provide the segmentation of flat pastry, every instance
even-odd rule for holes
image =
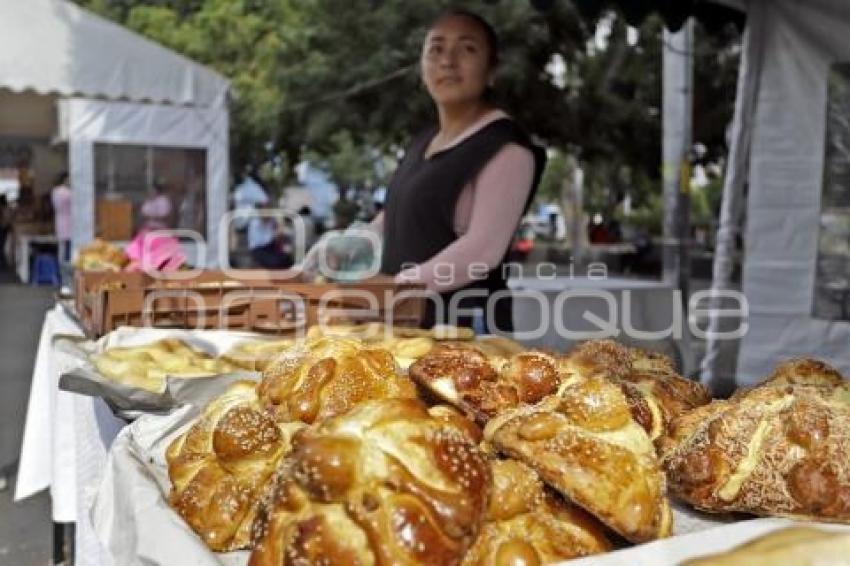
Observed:
[[[440,344],[409,368],[410,378],[441,400],[457,407],[481,424],[500,413],[524,403],[534,403],[555,392],[560,384],[557,359],[549,354],[533,351],[523,352],[507,358],[498,357],[490,358],[477,348],[475,342],[468,345],[456,344]]]
[[[289,447],[290,439],[295,430],[304,426],[300,424],[279,425],[265,415],[257,397],[253,382],[241,381],[234,384],[223,394],[211,402],[190,429],[172,442],[165,453],[172,486],[168,501],[212,550],[227,551],[249,547],[251,528],[262,489]]]
[[[491,483],[489,463],[463,428],[454,427],[451,418],[434,417],[422,403],[414,399],[388,399],[364,403],[347,413],[325,421],[298,434],[292,450],[270,486],[254,527],[255,547],[248,562],[252,566],[266,566],[286,564],[395,565],[457,565],[476,537],[485,512]]]
[[[296,421],[311,423],[346,412],[359,403],[369,400],[397,397],[413,398],[416,394],[415,387],[409,379],[398,374],[393,356],[385,350],[370,347],[359,340],[341,337],[322,337],[295,345],[267,367],[258,388],[259,397],[279,422]]]
[[[287,339],[280,339],[276,340],[252,340],[238,343],[220,357],[235,366],[251,371],[262,371],[283,353],[295,344],[295,340]]]
[[[568,503],[557,494],[546,488],[535,471],[519,461],[509,460],[492,460],[493,489],[484,523],[474,544],[463,560],[463,566],[513,565],[517,564],[530,565],[550,563],[605,552],[612,549],[599,523],[584,511]]]
[[[681,566],[773,566],[781,564],[783,566],[812,566],[816,564],[835,566],[850,566],[850,533],[829,531],[803,526],[795,526],[774,531],[747,542],[728,551],[685,561]]]
[[[484,432],[485,438],[504,454],[528,464],[548,483],[571,501],[581,506],[612,529],[632,542],[642,542],[670,535],[671,529],[671,515],[665,492],[665,481],[652,443],[644,428],[633,419],[627,399],[616,384],[602,376],[593,375],[562,386],[558,393],[533,406],[522,406],[499,415],[488,422]]]
[[[850,385],[778,385],[774,380],[772,385],[758,387],[728,401],[716,401],[674,421],[668,434],[660,444],[663,464],[668,475],[671,492],[701,509],[717,512],[739,511],[760,515],[774,515],[843,522],[850,521],[850,420]],[[788,379],[787,383],[799,383],[808,380],[804,375]]]
[[[208,377],[213,375],[235,371],[236,367],[225,360],[217,359],[208,353],[193,347],[178,339],[164,339],[153,343],[140,346],[115,347],[98,354],[93,354],[90,359],[100,374],[115,382],[154,392],[163,392],[166,385],[166,377],[171,376],[186,378]]]

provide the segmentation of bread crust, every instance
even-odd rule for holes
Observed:
[[[493,489],[486,517],[476,541],[463,559],[463,566],[487,566],[493,564],[545,564],[608,551],[613,547],[605,536],[601,525],[590,515],[579,508],[568,503],[558,494],[547,488],[534,470],[518,460],[492,460]]]
[[[288,564],[358,564],[369,565],[458,564],[477,535],[488,503],[491,482],[489,463],[463,427],[456,427],[451,418],[433,416],[423,404],[414,399],[389,399],[364,403],[351,411],[300,433],[265,497],[254,531],[256,545],[249,562],[253,566]]]
[[[441,400],[457,407],[482,426],[492,417],[521,404],[535,403],[556,391],[560,383],[557,357],[537,350],[522,352],[506,357],[500,355],[488,356],[474,343],[466,344],[451,343],[438,345],[429,353],[410,367],[409,374],[413,381]]]
[[[230,386],[226,392],[211,402],[191,428],[172,442],[166,452],[168,471],[172,484],[169,503],[210,548],[217,551],[227,551],[246,548],[250,545],[251,526],[257,511],[259,497],[266,483],[289,448],[292,435],[302,424],[279,425],[266,415],[256,394],[253,382],[241,381]]]
[[[850,385],[833,379],[829,372],[823,372],[824,364],[806,361],[781,365],[764,384],[725,401],[716,401],[674,421],[668,436],[660,443],[663,464],[668,476],[672,493],[699,508],[714,512],[738,511],[759,515],[770,515],[838,522],[850,522]]]
[[[257,388],[261,401],[279,422],[301,421],[309,424],[344,413],[360,403],[370,400],[394,397],[412,398],[416,396],[415,386],[409,379],[399,373],[393,357],[388,351],[363,344],[360,340],[340,337],[321,337],[295,346],[284,353],[263,372],[263,378]]]
[[[524,406],[505,413],[490,421],[485,429],[485,436],[500,452],[525,463],[535,470],[541,478],[571,501],[581,506],[616,532],[632,542],[642,542],[670,535],[671,529],[671,515],[666,496],[665,480],[651,441],[646,432],[632,417],[627,400],[617,385],[600,376],[592,376],[571,384],[535,406]]]

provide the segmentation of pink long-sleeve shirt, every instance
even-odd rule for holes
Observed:
[[[64,184],[56,186],[52,189],[51,196],[52,205],[54,210],[54,224],[56,238],[61,241],[72,239],[72,197],[70,188]]]
[[[530,150],[517,144],[508,144],[499,151],[461,192],[455,207],[454,228],[459,238],[424,263],[402,271],[396,276],[396,280],[423,283],[427,289],[439,292],[447,292],[463,287],[486,274],[498,265],[510,243],[521,216],[532,185],[534,172],[534,159]],[[428,157],[450,149],[477,132],[491,122],[506,116],[503,111],[495,110],[484,115],[448,145],[432,153]],[[383,230],[383,212],[371,224],[377,230]]]

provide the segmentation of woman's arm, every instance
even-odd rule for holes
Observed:
[[[496,267],[502,259],[511,241],[521,216],[532,185],[534,172],[534,158],[529,150],[517,144],[511,144],[504,147],[484,168],[473,182],[474,198],[468,231],[425,263],[397,274],[397,280],[424,283],[429,290],[444,292],[460,288],[479,278],[486,277],[487,272]]]

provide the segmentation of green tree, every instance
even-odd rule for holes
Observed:
[[[393,156],[415,132],[435,120],[434,109],[418,77],[419,48],[427,26],[450,0],[239,0],[77,0],[88,7],[221,72],[233,82],[231,132],[233,165],[260,164],[283,155],[287,163],[296,163],[306,150],[330,162],[335,153],[360,154],[356,161],[373,159],[375,152]],[[547,146],[577,157],[586,172],[586,203],[604,211],[626,190],[637,206],[650,203],[650,196],[660,194],[662,21],[657,15],[644,18],[653,2],[547,1],[550,9],[539,11],[523,0],[469,0],[461,5],[482,14],[497,28],[502,46],[502,63],[496,78],[496,99]],[[725,153],[724,133],[734,104],[738,34],[723,27],[710,35],[698,25],[695,50],[695,101],[694,140],[706,145],[711,158]],[[600,25],[611,29],[605,46],[592,41]],[[629,43],[628,21],[639,26],[636,43]],[[549,70],[555,59],[563,63],[561,77]],[[550,188],[558,163],[553,161],[545,186]],[[683,11],[677,8],[667,16],[677,20]]]
[[[568,165],[566,156],[563,152],[555,150],[550,153],[547,166],[541,179],[537,196],[539,200],[546,201],[557,202],[561,197],[563,183],[568,171]]]

